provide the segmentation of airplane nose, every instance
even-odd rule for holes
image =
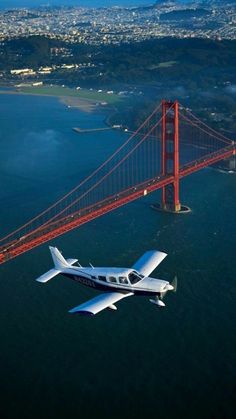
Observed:
[[[174,288],[171,284],[167,284],[165,287],[165,291],[175,290],[174,289]]]

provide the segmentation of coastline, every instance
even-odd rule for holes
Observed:
[[[93,112],[98,109],[98,102],[92,99],[88,99],[71,96],[64,95],[47,94],[39,93],[25,92],[18,90],[1,90],[1,86],[0,89],[0,94],[21,95],[47,97],[52,97],[57,98],[60,102],[68,107],[77,108],[82,111],[85,112],[89,113]]]
[[[90,114],[95,113],[104,114],[103,122],[106,127],[112,128],[113,126],[112,118],[120,111],[116,105],[120,102],[120,99],[117,100],[109,97],[105,98],[105,94],[98,97],[92,98],[83,97],[75,95],[71,95],[70,89],[68,88],[65,89],[65,94],[61,94],[59,91],[55,92],[45,91],[41,92],[36,90],[24,91],[18,88],[11,86],[0,86],[0,94],[15,95],[31,96],[48,97],[56,98],[61,104],[68,108],[72,108]],[[104,98],[110,100],[108,101],[104,101],[103,102]],[[66,89],[68,89],[68,95],[66,90]]]
[[[95,110],[98,110],[99,105],[95,101],[87,99],[78,98],[66,96],[52,96],[54,97],[58,97],[58,100],[63,104],[70,108],[76,108],[84,112],[91,113],[95,112]]]

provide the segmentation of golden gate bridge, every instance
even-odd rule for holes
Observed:
[[[165,211],[178,213],[182,211],[179,195],[179,189],[180,179],[221,160],[236,155],[236,143],[207,125],[178,103],[163,100],[160,104],[141,125],[111,156],[67,194],[42,212],[24,224],[0,239],[0,263],[3,263],[88,222],[117,208],[162,188],[162,200],[159,208]]]

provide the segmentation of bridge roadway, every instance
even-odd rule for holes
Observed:
[[[96,203],[88,207],[62,218],[60,218],[56,221],[50,222],[41,226],[21,237],[14,240],[0,247],[0,264],[9,260],[65,233],[115,209],[135,200],[167,185],[173,183],[175,179],[173,175],[161,176],[151,179],[108,197],[102,201]],[[180,179],[205,167],[236,154],[236,145],[233,144],[208,155],[207,155],[186,165],[181,167],[179,174]]]

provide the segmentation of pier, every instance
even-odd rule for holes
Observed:
[[[91,128],[83,129],[78,127],[74,127],[73,130],[74,131],[77,133],[81,134],[95,132],[101,131],[105,131],[110,130],[115,128],[112,127],[105,127],[97,128],[93,128],[89,129]]]

